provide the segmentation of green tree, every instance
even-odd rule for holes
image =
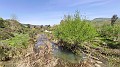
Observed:
[[[12,14],[11,16],[11,20],[19,21],[18,20],[18,18],[16,14]]]
[[[111,19],[111,25],[113,26],[114,25],[116,20],[118,19],[117,15],[113,15]]]
[[[0,28],[4,28],[5,26],[4,27],[4,22],[3,18],[0,18]]]
[[[76,12],[76,14],[74,14],[74,16],[69,15],[64,17],[65,18],[61,21],[60,25],[58,25],[54,32],[55,36],[59,39],[65,42],[76,45],[83,43],[81,42],[89,41],[95,37],[96,35],[97,37],[97,33],[96,30],[90,23],[86,21],[81,19],[79,15],[79,12]]]

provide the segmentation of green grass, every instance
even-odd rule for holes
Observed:
[[[26,48],[26,47],[28,44],[28,40],[30,39],[28,34],[16,34],[15,37],[5,40],[1,41],[4,43],[11,46],[15,47],[19,47],[22,48],[20,47]]]

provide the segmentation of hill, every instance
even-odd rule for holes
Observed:
[[[90,21],[94,22],[110,22],[111,20],[111,18],[96,18]],[[116,22],[120,22],[120,18],[118,18]]]
[[[12,37],[14,37],[14,33],[22,33],[24,28],[25,28],[22,24],[15,20],[11,20],[9,19],[5,20],[1,18],[0,19],[0,40],[3,40],[8,39]]]

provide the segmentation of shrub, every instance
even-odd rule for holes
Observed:
[[[0,40],[4,40],[14,37],[14,36],[11,32],[6,29],[0,29]]]
[[[3,18],[0,18],[0,22],[3,22],[4,21]]]
[[[116,48],[114,49],[119,48],[120,48],[120,26],[118,25],[110,26],[112,25],[104,25],[101,27],[100,34],[102,38],[102,42],[103,40],[107,45],[107,46],[111,48]]]
[[[4,61],[10,60],[10,52],[13,52],[11,51],[10,51],[10,47],[5,45],[3,45],[0,41],[0,62],[1,60]]]
[[[0,20],[0,28],[4,28],[5,26],[4,25],[4,21],[1,17]]]
[[[54,32],[55,36],[59,39],[63,40],[65,42],[72,44],[79,44],[85,41],[89,41],[95,37],[96,35],[97,37],[97,33],[96,30],[91,24],[84,20],[80,19],[79,12],[76,12],[76,14],[74,14],[74,16],[69,15],[64,17],[65,18],[61,21],[60,25],[58,25]]]
[[[106,39],[112,40],[115,41],[113,40],[118,40],[120,37],[120,26],[118,25],[111,26],[109,25],[104,25],[101,27],[100,34],[100,35]]]
[[[16,36],[7,40],[3,40],[2,42],[10,45],[10,46],[22,48],[26,48],[28,44],[28,40],[30,39],[28,34],[17,34]]]

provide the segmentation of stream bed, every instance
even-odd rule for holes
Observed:
[[[55,57],[60,58],[71,63],[79,63],[82,58],[82,56],[78,56],[71,52],[67,50],[63,50],[62,47],[57,46],[57,45],[52,42],[50,42],[51,44],[50,45],[52,46],[53,54]],[[47,35],[41,34],[39,38],[37,39],[37,43],[35,44],[35,48],[38,49],[38,46],[45,45],[44,41],[49,41],[46,36]]]

